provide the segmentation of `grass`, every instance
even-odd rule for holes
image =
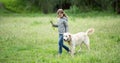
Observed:
[[[86,31],[87,29],[92,27],[95,28],[95,33],[92,35],[90,35],[91,46],[91,50],[92,51],[88,52],[86,47],[84,46],[86,45],[82,45],[82,52],[78,53],[75,54],[75,57],[71,57],[63,48],[63,51],[62,56],[58,58],[57,56],[58,48],[58,34],[57,29],[54,30],[51,26],[49,21],[52,20],[56,23],[56,19],[55,15],[48,15],[26,16],[6,15],[2,16],[1,14],[0,19],[0,63],[120,63],[120,21],[120,16],[118,15],[108,15],[104,16],[100,15],[101,16],[96,16],[96,15],[91,17],[91,16],[82,17],[78,15],[76,16],[69,15],[69,31],[72,33],[76,33],[82,31]],[[80,48],[78,47],[77,46],[76,51]],[[68,46],[67,42],[66,44],[65,42],[64,44]]]

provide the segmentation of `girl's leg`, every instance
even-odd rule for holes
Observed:
[[[59,34],[59,44],[58,42],[59,48],[59,54],[62,54],[62,50],[63,40],[63,35],[61,34]]]
[[[63,48],[68,52],[70,52],[69,48],[63,44]]]
[[[70,52],[69,48],[67,46],[63,45],[63,34],[59,34],[59,54],[62,54],[62,47],[68,52]]]
[[[60,40],[62,40],[61,44],[62,42],[62,46],[68,53],[70,51],[68,47],[64,45],[63,40],[63,33],[62,35],[62,39]]]

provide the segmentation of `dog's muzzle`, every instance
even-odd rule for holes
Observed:
[[[63,39],[64,41],[68,41],[69,40]]]

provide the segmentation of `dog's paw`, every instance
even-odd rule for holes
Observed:
[[[78,50],[78,53],[82,52],[80,51],[82,50]]]

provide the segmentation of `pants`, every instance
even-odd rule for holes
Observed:
[[[59,43],[58,41],[59,49],[59,54],[62,54],[62,46],[68,53],[70,51],[68,47],[63,44],[63,34],[59,34]]]

